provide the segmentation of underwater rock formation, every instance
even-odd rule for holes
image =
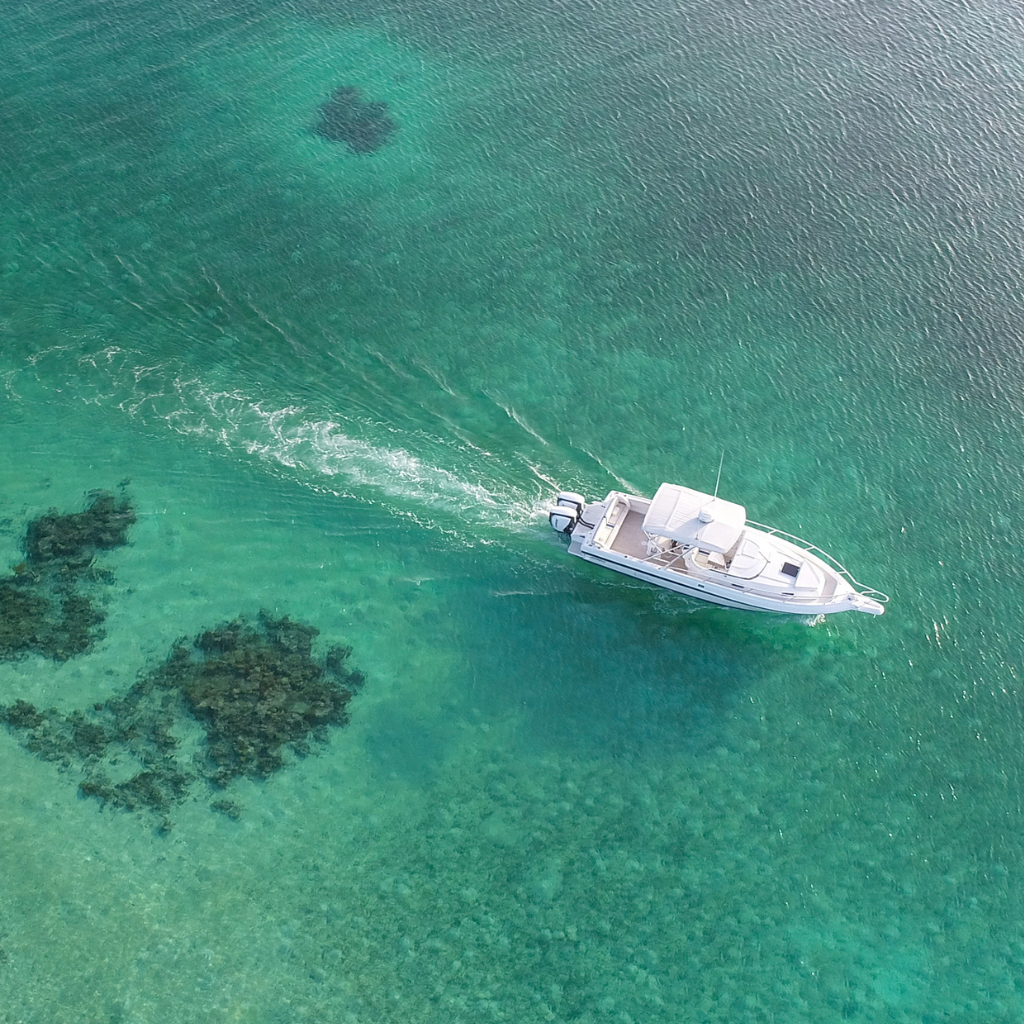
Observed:
[[[10,660],[32,652],[60,662],[85,652],[102,635],[98,629],[105,616],[94,600],[94,584],[113,582],[112,572],[93,566],[94,554],[127,543],[127,533],[136,516],[127,498],[118,501],[109,492],[93,492],[90,506],[82,512],[61,515],[54,509],[29,523],[24,542],[27,559],[14,567],[13,575],[0,579],[0,660]]]
[[[63,661],[85,652],[101,634],[95,628],[104,620],[104,614],[90,599],[80,594],[66,592],[66,588],[48,586],[53,582],[36,576],[0,579],[0,660],[11,660],[28,653],[34,652],[56,661]]]
[[[211,809],[223,814],[232,820],[236,820],[240,817],[242,808],[236,802],[226,799],[220,799],[210,803]]]
[[[29,560],[34,563],[50,562],[56,559],[75,560],[92,557],[97,550],[107,550],[127,543],[127,531],[136,521],[135,513],[127,499],[117,502],[111,493],[94,491],[92,504],[83,512],[60,515],[55,509],[29,523],[25,544]]]
[[[321,663],[313,658],[312,645],[317,629],[285,618],[275,619],[262,612],[255,626],[240,618],[201,633],[189,648],[182,640],[175,645],[165,663],[136,682],[124,695],[67,715],[53,708],[41,711],[24,700],[0,707],[0,722],[22,734],[22,744],[42,758],[84,773],[79,792],[125,810],[149,810],[164,816],[189,795],[193,783],[201,780],[218,789],[240,775],[261,780],[284,766],[286,749],[304,756],[312,743],[326,740],[328,727],[347,723],[347,705],[364,676],[346,666],[351,647],[333,647]],[[241,811],[232,800],[217,800],[210,807],[235,819]]]
[[[317,135],[334,142],[344,142],[353,154],[373,153],[386,143],[397,129],[397,125],[387,114],[388,104],[382,101],[364,101],[360,90],[353,86],[342,86],[335,90],[330,100],[319,106],[320,118],[313,130]]]
[[[346,671],[336,649],[329,654],[331,673],[312,659],[312,642],[319,630],[284,618],[276,620],[260,613],[261,632],[237,620],[201,634],[194,644],[206,656],[198,660],[179,646],[165,668],[165,679],[179,688],[192,715],[204,725],[207,742],[207,768],[212,781],[222,784],[239,775],[262,779],[282,767],[282,748],[288,744],[301,751],[308,738],[324,739],[326,726],[347,723],[346,706],[362,675]]]

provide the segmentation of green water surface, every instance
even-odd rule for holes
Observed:
[[[21,561],[25,523],[48,508],[80,509],[89,490],[125,484],[139,514],[128,547],[109,552],[105,636],[91,652],[58,665],[33,656],[0,665],[0,699],[73,710],[122,692],[181,638],[260,607],[316,625],[322,646],[347,642],[368,681],[325,746],[264,782],[232,782],[239,820],[211,812],[204,791],[173,811],[173,828],[78,797],[77,781],[0,732],[0,1022],[636,1022],[1016,1022],[1024,1011],[1021,768],[1022,234],[1023,24],[1010,5],[719,4],[529,3],[519,6],[191,3],[42,1],[4,11],[0,71],[0,571]],[[812,623],[695,605],[569,558],[542,515],[556,489],[651,491],[665,479],[711,489],[724,450],[721,493],[764,521],[818,542],[892,600],[882,619],[850,614]],[[399,130],[377,153],[357,155],[314,134],[318,106],[343,84],[385,103]]]

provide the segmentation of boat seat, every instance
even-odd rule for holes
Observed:
[[[657,536],[649,536],[647,542],[647,556],[657,556],[671,553],[678,547],[677,542],[669,538]]]
[[[699,570],[708,570],[725,571],[727,567],[725,556],[717,552],[708,552],[698,549],[692,551],[689,557],[692,563],[693,567]]]

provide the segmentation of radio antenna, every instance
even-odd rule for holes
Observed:
[[[716,480],[716,485],[714,494],[713,498],[717,498],[717,494],[719,487],[720,480],[721,476],[722,468],[724,461],[725,450],[723,448],[723,452],[720,460],[720,464],[718,472],[718,476]]]

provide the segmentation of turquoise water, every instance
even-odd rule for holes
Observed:
[[[174,641],[261,607],[317,626],[322,644],[349,643],[367,682],[326,744],[265,781],[235,780],[226,793],[243,809],[237,821],[213,812],[202,789],[172,811],[173,829],[78,796],[78,775],[37,758],[0,730],[0,1020],[7,1022],[762,1021],[1018,1021],[1024,1011],[1020,533],[1021,519],[1024,23],[1013,5],[687,4],[364,5],[305,0],[272,11],[259,4],[47,1],[9,5],[0,42],[0,575],[22,560],[25,523],[48,509],[79,510],[90,490],[125,485],[139,515],[128,546],[106,553],[105,635],[90,652],[59,664],[34,656],[0,664],[0,699],[71,711],[116,696],[166,657]],[[665,478],[710,489],[724,448],[721,492],[761,520],[813,539],[893,598],[885,615],[797,622],[694,605],[568,558],[542,513],[557,488],[653,490]],[[375,153],[359,156],[314,134],[318,106],[345,84],[388,106],[398,132]]]

